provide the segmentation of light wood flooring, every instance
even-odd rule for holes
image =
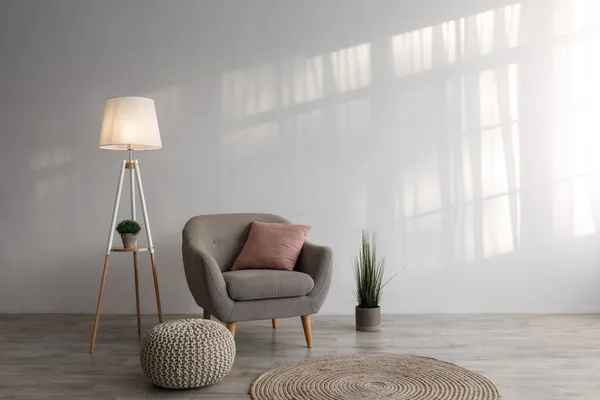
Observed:
[[[455,363],[483,374],[495,383],[505,399],[533,400],[538,399],[600,399],[600,315],[551,316],[531,315],[502,315],[479,316],[458,315],[422,316],[388,315],[383,318],[383,331],[373,333],[355,332],[352,316],[313,316],[313,349],[306,349],[300,318],[281,319],[277,330],[273,330],[269,321],[239,323],[236,332],[237,356],[232,370],[223,381],[207,388],[181,391],[161,390],[149,384],[143,375],[139,363],[139,348],[135,316],[101,315],[95,353],[90,356],[88,349],[93,321],[93,315],[30,314],[26,315],[0,315],[0,398],[21,399],[142,399],[146,398],[177,399],[249,399],[248,390],[254,379],[267,370],[292,361],[326,354],[377,353],[413,354],[433,357]],[[143,316],[143,326],[145,332],[158,321],[155,316]],[[165,316],[166,321],[183,316]]]

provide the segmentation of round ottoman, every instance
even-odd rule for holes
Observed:
[[[223,378],[230,370],[233,364],[235,356],[235,344],[233,336],[225,327],[218,323],[209,320],[197,319],[184,319],[171,321],[157,325],[148,332],[144,338],[142,345],[140,359],[142,368],[145,374],[155,385],[166,388],[175,389],[196,388],[214,384]]]

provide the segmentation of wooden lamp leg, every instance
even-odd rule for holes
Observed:
[[[272,319],[272,327],[273,329],[277,329],[278,327],[278,323],[277,319]]]
[[[105,285],[109,257],[108,253],[105,257],[105,259],[103,271],[100,288],[97,304],[96,314],[95,315],[95,319],[92,336],[90,346],[90,353],[93,353],[96,337],[98,324],[99,320],[100,310],[102,302],[103,293]]]
[[[305,336],[307,345],[308,348],[312,348],[312,335],[311,328],[310,315],[303,315],[305,316],[301,316],[301,319]]]
[[[159,291],[158,280],[156,269],[155,258],[154,253],[150,254],[151,259],[153,275],[155,291],[159,321],[161,324],[163,321],[161,303]]]
[[[111,251],[118,211],[122,189],[126,161],[122,160],[117,188],[111,221],[111,225],[109,231],[109,235],[106,250],[106,254],[98,299],[98,300],[91,342],[90,345],[90,353],[93,353],[97,331],[97,328],[99,320],[100,311],[105,284],[109,257]]]
[[[235,338],[236,323],[237,322],[230,322],[226,324],[227,329],[229,330],[233,337],[234,336]]]
[[[157,306],[159,321],[161,324],[163,321],[158,282],[155,259],[153,242],[146,204],[140,170],[138,160],[133,160],[138,190],[145,225],[152,266],[154,283]]]
[[[138,268],[138,263],[137,252],[133,252],[134,274],[135,283],[136,305],[137,319],[137,323],[138,337],[142,338],[141,337],[141,321],[140,304],[139,291]]]
[[[204,310],[203,313],[203,319],[210,320],[211,318],[211,313],[206,310]]]

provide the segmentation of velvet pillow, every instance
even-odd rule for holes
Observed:
[[[233,264],[231,270],[261,269],[293,270],[301,250],[305,241],[306,236],[311,227],[302,225],[297,225],[285,223],[273,223],[253,222],[247,239],[242,250]]]

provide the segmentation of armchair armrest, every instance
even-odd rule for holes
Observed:
[[[295,270],[306,273],[310,275],[314,282],[314,289],[307,295],[315,314],[319,311],[325,299],[331,283],[332,273],[332,249],[326,246],[320,246],[306,241],[299,256]]]
[[[183,238],[182,249],[184,269],[187,283],[192,294],[197,304],[223,322],[227,322],[232,314],[234,307],[234,302],[228,295],[225,282],[220,269],[216,261],[204,248],[201,242],[187,236],[184,231]]]

